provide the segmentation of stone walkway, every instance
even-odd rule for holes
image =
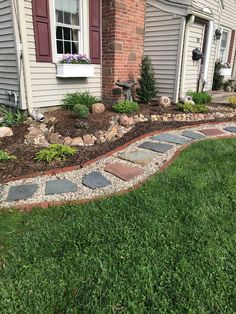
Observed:
[[[189,128],[181,129],[165,132],[156,132],[156,135],[149,136],[134,143],[108,157],[105,157],[95,162],[84,168],[55,175],[41,176],[15,181],[0,185],[0,208],[21,208],[27,209],[38,206],[41,207],[46,207],[66,202],[80,201],[89,200],[119,192],[126,191],[133,188],[161,169],[182,149],[193,142],[210,138],[236,136],[236,122],[228,123],[212,124]]]

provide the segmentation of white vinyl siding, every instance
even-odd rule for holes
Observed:
[[[62,99],[64,95],[68,92],[74,92],[79,90],[83,91],[88,90],[99,99],[101,98],[101,65],[95,65],[95,76],[87,79],[78,78],[68,79],[60,79],[56,77],[56,65],[52,63],[36,62],[35,38],[34,37],[31,0],[25,0],[25,5],[28,41],[29,49],[29,54],[31,74],[33,98],[34,106],[39,107],[43,107],[56,106],[60,105]]]
[[[5,93],[10,90],[14,92],[18,95],[19,91],[18,74],[17,56],[16,52],[15,35],[12,10],[11,4],[11,0],[0,0],[0,103],[8,105],[14,105],[14,98],[11,98],[11,101],[9,101],[9,97]]]
[[[181,29],[181,17],[175,16],[172,13],[164,12],[148,4],[146,8],[145,35],[144,53],[150,56],[154,69],[159,91],[158,96],[164,95],[173,99],[175,94],[178,57],[178,53]]]

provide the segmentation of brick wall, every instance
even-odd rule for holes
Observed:
[[[102,54],[102,62],[103,78],[102,82],[103,96],[103,100],[109,102],[113,102],[121,97],[118,92],[114,83],[118,79],[122,80],[137,79],[139,75],[139,67],[143,53],[144,39],[145,0],[103,0],[102,3],[103,37]]]

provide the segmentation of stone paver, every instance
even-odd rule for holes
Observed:
[[[187,131],[189,130],[185,131],[182,133],[182,136],[184,136],[193,140],[196,140],[205,138],[205,135],[191,131]]]
[[[205,129],[199,130],[199,131],[207,136],[213,136],[222,135],[225,133],[223,132],[219,129],[213,128],[211,129]]]
[[[189,139],[184,138],[180,136],[175,135],[167,133],[163,133],[165,134],[162,134],[155,136],[152,137],[152,140],[155,140],[168,142],[180,145],[187,144],[191,142]]]
[[[225,130],[232,133],[236,133],[236,127],[231,127],[233,126],[224,128],[224,130]]]
[[[101,172],[97,171],[94,171],[89,174],[83,177],[82,184],[94,190],[99,188],[103,188],[108,186],[112,184],[111,183],[108,179],[103,176]]]
[[[46,186],[45,193],[47,195],[61,194],[65,193],[76,192],[77,190],[77,184],[76,184],[69,180],[63,179],[59,180],[50,180],[46,182]]]
[[[36,184],[29,184],[27,185],[11,186],[6,200],[10,202],[11,201],[16,201],[25,200],[32,197],[38,189],[39,186]]]
[[[137,176],[141,175],[143,172],[143,170],[137,167],[131,166],[125,164],[119,163],[114,163],[112,164],[107,164],[104,170],[109,173],[110,173],[123,180],[124,181],[129,181],[136,177]]]
[[[125,160],[142,165],[146,165],[147,164],[155,158],[156,154],[150,151],[136,150],[135,151],[122,153],[118,154],[118,157]]]
[[[141,148],[157,152],[161,153],[165,153],[169,151],[169,150],[173,148],[173,145],[166,144],[160,143],[156,143],[147,141],[145,142],[140,145],[139,144],[139,148]]]

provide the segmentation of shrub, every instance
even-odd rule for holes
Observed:
[[[143,56],[142,61],[140,67],[140,79],[138,80],[139,84],[139,86],[137,90],[137,94],[141,102],[148,103],[155,97],[158,91],[156,87],[156,82],[154,70],[150,59],[148,56]]]
[[[182,111],[186,113],[207,113],[209,111],[208,107],[204,104],[199,104],[193,105],[193,104],[189,102],[185,102],[184,104],[181,103],[177,104],[177,108]]]
[[[113,106],[113,108],[115,112],[128,114],[136,112],[139,110],[139,106],[136,102],[126,101],[122,101],[124,102],[119,102],[119,103]]]
[[[205,92],[188,92],[187,95],[191,96],[193,100],[195,103],[196,104],[207,104],[211,102],[212,100],[212,96]]]
[[[6,152],[5,151],[0,149],[0,162],[5,161],[15,160],[16,158],[15,156],[11,155],[10,155]]]
[[[82,118],[86,118],[88,117],[90,113],[88,107],[87,107],[84,105],[80,104],[76,104],[74,107],[74,110],[73,111],[78,114],[79,117]]]
[[[229,100],[229,104],[233,107],[236,108],[236,96],[231,96],[227,99]]]
[[[223,88],[226,92],[227,87],[231,86],[231,82],[228,80],[226,80],[223,84]]]
[[[224,76],[221,75],[221,71],[224,66],[220,60],[217,60],[215,64],[213,80],[212,90],[220,90],[218,89],[222,88],[223,84]]]
[[[45,161],[48,163],[52,162],[53,161],[63,161],[69,156],[73,156],[77,151],[76,149],[71,147],[59,144],[51,144],[50,146],[44,149],[43,149],[36,154],[35,160],[38,161]]]
[[[62,101],[62,104],[65,109],[68,109],[74,111],[74,107],[79,104],[85,106],[90,110],[92,105],[97,102],[97,101],[96,97],[92,95],[87,91],[85,92],[67,93],[64,97]]]
[[[21,123],[25,121],[27,117],[27,114],[23,111],[18,108],[16,108],[18,109],[1,107],[0,110],[0,114],[2,115],[3,119],[3,120],[1,123],[1,125],[8,127]]]

